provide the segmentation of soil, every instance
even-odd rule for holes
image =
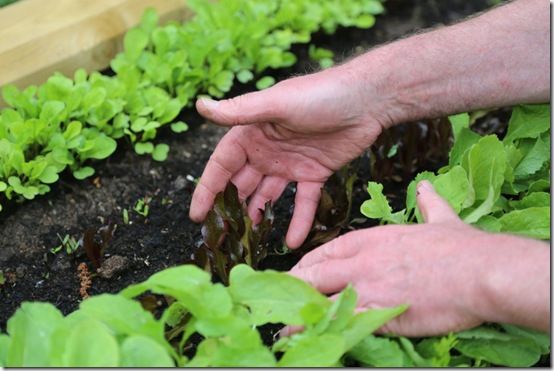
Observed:
[[[182,113],[183,118],[192,127],[188,132],[177,135],[162,129],[159,139],[172,147],[167,161],[160,163],[144,156],[137,156],[128,144],[119,145],[117,152],[107,160],[95,164],[96,174],[88,181],[76,181],[66,173],[48,195],[26,203],[11,206],[0,214],[0,269],[7,280],[0,288],[0,330],[5,331],[6,321],[23,301],[49,301],[65,313],[75,310],[82,299],[77,267],[84,261],[92,273],[92,284],[87,293],[91,295],[107,292],[114,293],[133,283],[141,281],[162,269],[184,263],[190,258],[200,238],[200,226],[189,221],[188,210],[194,185],[191,179],[199,177],[213,149],[226,130],[204,122],[191,108]],[[387,14],[378,17],[376,26],[368,30],[340,29],[333,35],[318,34],[313,38],[316,45],[333,49],[339,61],[376,45],[393,40],[420,29],[449,23],[489,7],[487,0],[452,0],[447,2],[435,0],[387,0]],[[97,229],[110,223],[117,224],[113,237],[104,251],[104,266],[97,273],[82,247],[69,256],[64,249],[54,254],[50,250],[60,245],[60,238],[68,235],[79,241],[86,229]],[[290,186],[275,207],[276,223],[271,238],[271,250],[279,249],[291,214],[294,192]],[[317,69],[315,63],[309,60],[306,46],[295,46],[294,51],[299,57],[299,62],[294,68],[272,71],[278,80]],[[366,197],[364,184],[370,179],[369,160],[364,159],[359,169],[355,189],[352,219],[360,217],[359,206]],[[287,270],[299,259],[298,255],[283,256],[272,254],[262,263],[263,268]],[[402,199],[406,179],[386,185],[387,192],[399,203]],[[150,198],[148,215],[144,217],[132,209],[138,199]],[[238,85],[229,96],[253,90],[252,85]],[[439,158],[435,164],[420,164],[418,171],[437,167],[440,162]],[[125,208],[128,212],[130,222],[125,225],[123,215]],[[271,338],[274,329],[269,329],[264,337]]]

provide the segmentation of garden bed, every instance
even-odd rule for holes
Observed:
[[[225,130],[205,123],[190,109],[181,114],[192,129],[184,134],[161,137],[172,147],[167,160],[160,164],[147,157],[137,155],[129,148],[120,148],[116,154],[97,166],[97,173],[91,181],[78,182],[68,177],[55,186],[49,195],[4,211],[0,216],[1,229],[0,234],[0,264],[7,281],[0,291],[0,300],[3,304],[0,322],[4,331],[7,319],[24,300],[49,301],[66,313],[76,308],[81,300],[77,267],[82,261],[90,263],[82,250],[71,256],[62,251],[52,254],[49,250],[61,244],[60,239],[68,235],[78,240],[87,229],[101,227],[111,222],[118,224],[113,238],[106,250],[106,256],[122,256],[128,260],[108,278],[94,277],[89,294],[105,292],[117,292],[131,283],[141,281],[158,271],[187,261],[201,236],[199,226],[188,219],[188,210],[194,185],[189,178],[200,176],[206,162]],[[398,1],[389,1],[387,8],[388,14],[381,17],[375,27],[369,30],[341,29],[334,35],[315,35],[315,44],[334,50],[336,55],[345,57],[418,29],[452,21],[487,7],[486,1],[458,1],[443,5],[433,1],[419,1],[409,8]],[[274,249],[280,248],[290,214],[293,194],[290,187],[276,206],[276,218],[279,222],[273,237]],[[293,69],[275,72],[281,79],[293,74],[314,70],[314,62],[307,59],[307,48],[298,46],[299,62]],[[358,194],[353,209],[356,213],[366,196],[363,185],[369,178],[369,164],[366,160],[367,165],[363,165],[355,189]],[[283,270],[290,268],[298,258],[271,258],[272,264],[263,264],[268,268]],[[146,218],[132,210],[138,200],[145,197],[151,197],[149,214]],[[123,221],[123,209],[128,209],[131,224],[126,225]],[[253,86],[241,86],[230,95],[252,90]]]
[[[0,267],[7,281],[0,290],[0,301],[4,304],[0,317],[0,326],[4,332],[6,321],[23,301],[49,301],[65,313],[74,310],[82,299],[77,268],[84,261],[93,269],[82,248],[70,256],[62,250],[54,254],[50,251],[60,244],[60,237],[71,236],[78,241],[87,229],[96,229],[110,223],[118,224],[113,237],[105,251],[105,276],[94,275],[88,293],[116,292],[132,283],[141,281],[164,268],[180,264],[189,260],[201,237],[199,226],[188,220],[188,209],[194,184],[191,179],[199,177],[208,158],[225,130],[206,123],[191,110],[186,110],[181,117],[192,127],[188,133],[177,135],[162,131],[160,139],[171,147],[168,159],[162,163],[154,162],[151,158],[137,155],[129,147],[121,146],[115,155],[97,165],[97,174],[90,180],[79,182],[68,176],[54,186],[48,195],[21,205],[13,205],[0,213]],[[387,14],[380,17],[375,27],[368,30],[341,29],[334,35],[317,34],[314,39],[316,45],[331,48],[340,59],[401,36],[414,30],[452,21],[486,8],[487,1],[450,1],[448,5],[434,1],[414,1],[412,7],[407,7],[404,1],[387,1]],[[293,190],[290,186],[276,206],[276,226],[271,239],[270,251],[279,250],[291,212]],[[299,46],[294,49],[300,60],[293,68],[275,71],[274,75],[279,79],[313,70],[315,63],[308,58],[307,47]],[[356,185],[352,218],[359,217],[359,206],[367,196],[363,185],[370,179],[368,158],[361,162]],[[300,258],[295,255],[282,256],[270,255],[262,265],[266,268],[287,270]],[[401,202],[408,179],[400,182],[389,182],[389,196]],[[151,198],[148,215],[144,217],[133,210],[135,203],[144,197]],[[234,95],[254,89],[253,85],[240,85],[229,95]],[[414,173],[441,164],[420,164]],[[124,209],[128,210],[129,224],[124,224]]]
[[[188,123],[191,129],[183,134],[173,134],[167,128],[160,130],[157,140],[171,145],[167,160],[160,163],[147,156],[137,156],[130,144],[120,145],[114,155],[95,165],[96,174],[87,180],[79,182],[65,174],[46,196],[19,205],[9,204],[0,214],[0,265],[5,281],[0,287],[0,301],[4,304],[0,316],[0,329],[5,332],[7,320],[23,301],[48,301],[66,314],[76,309],[85,296],[103,293],[115,293],[131,284],[139,282],[166,268],[189,262],[202,238],[200,226],[188,220],[188,210],[196,178],[200,176],[211,153],[226,130],[205,122],[193,109],[187,109],[177,118]],[[363,218],[359,210],[362,202],[368,198],[365,188],[368,180],[376,180],[385,184],[385,192],[395,211],[402,208],[406,187],[416,174],[424,170],[436,170],[447,162],[450,143],[450,126],[446,119],[409,123],[383,134],[371,151],[365,154],[356,165],[357,179],[354,190],[351,219],[356,220],[355,229],[375,224]],[[375,27],[365,30],[350,28],[339,29],[333,36],[319,33],[312,38],[315,45],[334,50],[337,61],[422,28],[450,22],[489,7],[488,1],[451,1],[447,3],[430,0],[417,0],[408,8],[402,0],[390,0],[386,2],[387,14],[380,16]],[[270,236],[269,254],[260,267],[287,271],[299,260],[300,254],[282,255],[283,238],[292,212],[294,188],[291,184],[275,207],[275,227]],[[93,236],[100,244],[106,228],[114,233],[106,240],[102,268],[95,273],[94,260],[81,247],[69,255],[65,250],[75,242]],[[293,52],[300,58],[294,67],[269,72],[278,80],[315,70],[316,62],[310,60],[307,46],[293,46]],[[483,116],[474,127],[483,133],[504,134],[510,111],[500,110]],[[255,90],[255,84],[236,85],[228,97]],[[265,341],[271,340],[278,327],[270,326],[261,330]],[[83,262],[92,273],[90,283],[83,287]],[[400,145],[396,154],[390,152],[397,144],[407,142],[412,145]],[[422,137],[420,144],[413,146],[415,136]],[[136,207],[139,202],[146,202],[148,209]],[[378,163],[372,164],[370,157],[376,154]],[[143,305],[158,306],[143,300]]]

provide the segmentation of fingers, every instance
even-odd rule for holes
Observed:
[[[418,207],[426,223],[455,222],[459,222],[460,220],[458,216],[451,207],[434,189],[432,185],[429,181],[424,180],[418,183],[417,188],[417,201]]]
[[[391,240],[395,239],[400,230],[399,226],[391,225],[358,230],[339,236],[327,243],[322,245],[306,254],[292,269],[302,269],[328,260],[337,259],[346,259],[355,257],[362,249],[376,247],[389,244]]]
[[[302,259],[291,270],[296,270],[309,267],[313,265],[318,264],[327,260],[340,259],[345,259],[350,258],[357,254],[361,248],[360,244],[348,243],[348,235],[342,235],[319,247],[311,251],[302,257]]]
[[[283,178],[272,176],[266,176],[261,182],[249,202],[248,207],[248,213],[255,225],[261,221],[261,214],[260,210],[263,210],[267,201],[271,201],[273,203],[278,199],[286,187],[289,181]]]
[[[231,180],[231,181],[237,188],[239,193],[239,197],[241,201],[246,200],[256,189],[263,177],[263,174],[259,172],[250,165],[247,164],[235,174]]]
[[[304,330],[304,327],[302,326],[284,326],[278,333],[280,338],[283,337],[287,337]]]
[[[289,274],[305,281],[313,286],[319,291],[325,294],[335,293],[340,291],[343,289],[350,283],[352,274],[352,267],[355,262],[350,259],[341,259],[337,260],[328,260],[302,268],[293,268],[289,273]]]
[[[315,182],[301,182],[297,184],[297,189],[295,199],[295,204],[293,216],[290,224],[286,238],[287,246],[293,249],[301,246],[311,229],[312,225],[319,202],[321,195],[321,188],[323,187],[323,183]]]
[[[245,125],[263,122],[272,122],[278,120],[287,109],[282,108],[283,95],[278,87],[273,87],[262,91],[250,93],[226,100],[217,101],[207,98],[201,98],[196,103],[196,107],[199,113],[206,118],[219,124],[232,126],[239,125]]]
[[[247,156],[244,150],[233,137],[228,134],[220,141],[210,158],[195,190],[192,199],[189,214],[190,218],[196,222],[200,222],[204,220],[208,212],[212,206],[217,193],[223,191],[229,181],[245,164],[247,160]]]

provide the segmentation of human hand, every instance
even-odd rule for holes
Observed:
[[[424,181],[418,184],[418,206],[427,224],[413,225],[391,225],[366,229],[348,233],[305,255],[289,273],[308,282],[325,294],[335,294],[351,283],[359,295],[357,305],[359,309],[387,307],[408,303],[409,307],[406,312],[383,327],[379,332],[410,336],[428,336],[444,334],[473,327],[483,322],[507,322],[544,330],[549,329],[549,247],[541,242],[515,236],[487,233],[463,223],[451,208],[433,189],[429,182]]]
[[[301,245],[310,230],[320,197],[321,187],[331,174],[359,155],[372,144],[382,130],[384,120],[372,112],[372,102],[365,102],[349,80],[352,76],[338,67],[311,75],[286,80],[269,89],[218,102],[202,99],[197,102],[197,109],[205,117],[219,124],[232,127],[219,143],[205,168],[192,199],[190,211],[191,219],[198,222],[204,219],[212,205],[216,194],[224,189],[229,180],[237,186],[240,198],[244,200],[250,197],[248,209],[250,217],[257,223],[261,217],[260,211],[268,200],[276,201],[284,190],[289,182],[297,182],[294,212],[286,239],[288,246],[295,249]]]

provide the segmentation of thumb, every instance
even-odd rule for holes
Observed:
[[[426,223],[455,222],[459,222],[460,220],[458,216],[448,203],[435,191],[432,185],[429,181],[425,180],[418,183],[417,188],[417,201],[418,207]]]
[[[246,125],[264,122],[271,122],[279,120],[285,110],[281,108],[282,106],[283,96],[277,86],[262,91],[250,93],[226,100],[216,101],[209,98],[200,98],[196,103],[196,107],[199,113],[206,118],[218,124],[227,126]]]

